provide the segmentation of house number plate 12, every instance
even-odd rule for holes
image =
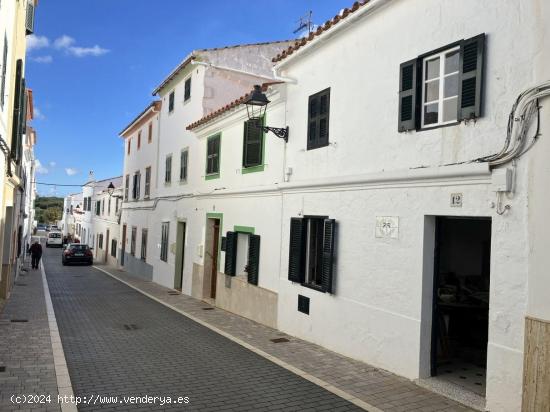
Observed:
[[[452,207],[462,207],[463,198],[463,194],[461,193],[453,193],[451,194],[450,205]]]

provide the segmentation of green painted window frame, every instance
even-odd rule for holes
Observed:
[[[234,228],[234,232],[242,233],[255,234],[255,229],[254,227],[246,226],[235,225]]]
[[[216,134],[208,137],[206,142],[206,146],[205,169],[205,180],[211,180],[220,178],[221,162],[221,156],[222,136],[220,132]],[[215,138],[219,139],[218,152],[217,156],[218,158],[218,171],[213,173],[208,173],[208,148],[209,142]]]
[[[261,164],[253,166],[247,167],[244,166],[245,146],[244,148],[245,142],[246,125],[247,121],[243,122],[243,155],[241,164],[243,165],[241,170],[241,174],[246,174],[259,172],[263,172],[265,169],[265,163],[266,133],[262,131],[262,155]],[[262,118],[262,125],[266,125],[266,114]]]

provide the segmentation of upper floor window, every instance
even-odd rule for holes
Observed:
[[[152,122],[150,122],[148,126],[148,143],[150,143],[152,142],[153,128]]]
[[[141,131],[138,132],[137,141],[137,150],[139,150],[141,146]]]
[[[219,158],[220,160],[220,142],[221,138],[220,134],[207,138],[207,148],[206,171],[206,177],[215,177],[219,175],[220,167]]]
[[[180,181],[185,181],[187,180],[188,170],[188,149],[185,149],[181,151],[180,158]]]
[[[262,129],[257,125],[263,123],[263,118],[261,119],[255,119],[249,120],[244,123],[243,150],[243,167],[246,168],[263,165],[264,134]]]
[[[189,78],[185,80],[184,91],[184,101],[188,101],[190,99],[191,95],[191,77],[189,77]]]
[[[128,200],[129,190],[129,175],[126,175],[125,180],[124,196],[124,200],[126,201]]]
[[[99,216],[101,212],[101,201],[97,200],[96,203],[96,207],[95,214]]]
[[[135,201],[136,200],[140,198],[140,186],[141,176],[139,171],[138,171],[134,174],[133,179],[133,186],[132,197]]]
[[[111,197],[109,197],[108,200],[108,210],[107,214],[110,215],[111,213]]]
[[[329,144],[329,123],[330,101],[330,87],[309,97],[308,112],[308,131],[307,150],[313,149],[326,146]]]
[[[174,108],[175,96],[175,91],[171,91],[169,95],[169,100],[168,111],[169,113],[173,112]]]
[[[150,194],[150,190],[151,174],[151,167],[147,167],[145,170],[145,179],[144,196],[145,198],[149,198]]]
[[[127,154],[129,155],[131,151],[131,138],[128,139],[127,148]]]
[[[102,215],[106,214],[105,213],[105,199],[102,199],[101,212]]]
[[[400,69],[399,108],[398,131],[419,130],[442,126],[480,117],[481,113],[482,77],[485,39],[485,34],[468,39],[459,41],[401,64]]]
[[[169,184],[171,183],[172,167],[172,156],[171,154],[166,156],[165,165],[165,184]]]

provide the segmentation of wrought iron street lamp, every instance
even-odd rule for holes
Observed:
[[[289,127],[279,128],[272,127],[261,124],[262,119],[266,112],[267,106],[270,101],[269,101],[264,93],[262,93],[262,89],[260,85],[255,85],[254,88],[247,97],[244,103],[246,103],[247,113],[249,120],[255,121],[255,126],[261,129],[266,133],[270,131],[278,137],[283,139],[288,143]]]
[[[115,188],[115,187],[112,182],[110,182],[107,188],[108,193],[110,197],[113,195]]]

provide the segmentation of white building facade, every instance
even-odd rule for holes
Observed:
[[[93,218],[92,216],[93,233],[95,237],[95,243],[89,246],[94,247],[94,263],[104,264],[117,267],[117,262],[120,228],[120,208],[122,204],[122,177],[117,177],[96,182],[95,193],[92,200],[93,206]]]
[[[271,57],[293,43],[288,41],[247,45],[194,51],[183,60],[152,93],[161,99],[150,106],[124,129],[120,136],[125,137],[124,193],[128,192],[128,200],[123,206],[121,224],[122,249],[119,261],[129,273],[190,294],[194,268],[193,259],[197,252],[196,245],[200,243],[200,232],[186,230],[190,222],[196,217],[195,194],[210,177],[206,177],[202,155],[197,141],[193,133],[186,130],[186,125],[249,91],[255,83],[273,80]],[[151,169],[150,193],[148,197],[144,194],[146,167]],[[153,136],[151,145],[146,140],[148,124],[152,124]],[[138,143],[140,132],[142,137],[139,150]]]
[[[524,340],[542,338],[525,334],[526,318],[533,329],[547,323],[550,304],[543,298],[548,259],[542,249],[550,244],[545,229],[534,222],[543,218],[548,171],[543,161],[550,151],[535,137],[550,128],[546,96],[550,74],[547,49],[549,9],[534,0],[521,1],[520,19],[515,2],[505,2],[491,9],[476,1],[450,2],[389,1],[375,0],[344,11],[312,35],[274,58],[276,75],[288,84],[272,86],[265,122],[270,126],[290,126],[288,145],[270,134],[265,137],[264,167],[244,174],[246,112],[242,105],[227,107],[190,125],[199,140],[205,171],[213,154],[219,167],[196,193],[196,224],[187,230],[199,231],[189,249],[195,250],[192,295],[333,350],[415,380],[429,378],[458,383],[472,393],[473,405],[491,410],[510,411],[521,410],[524,373],[531,380],[536,373],[528,368],[534,357],[525,351]],[[475,372],[467,384],[459,381],[463,367]],[[395,36],[394,27],[410,27],[406,36]],[[533,209],[530,198],[540,201]]]

